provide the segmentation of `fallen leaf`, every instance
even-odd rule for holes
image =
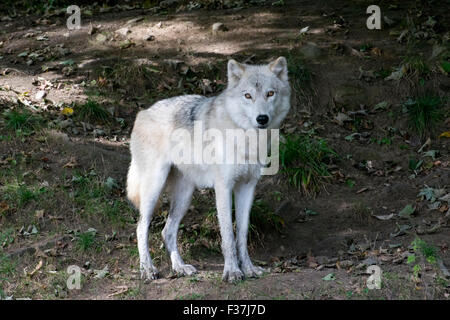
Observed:
[[[309,28],[309,26],[307,26],[305,27],[300,30],[300,34],[306,34],[308,32]]]
[[[336,280],[336,277],[334,273],[331,273],[322,278],[325,281],[332,281]]]
[[[62,167],[65,168],[72,168],[78,165],[75,157],[71,157],[69,162],[68,162]]]
[[[397,81],[401,79],[406,73],[406,67],[404,66],[402,66],[398,68],[397,71],[392,72],[389,76],[384,79],[386,80],[395,80]]]
[[[42,268],[43,264],[43,260],[40,260],[39,262],[33,271],[28,274],[31,276],[33,276],[36,272]]]
[[[44,216],[44,211],[45,213],[44,209],[40,209],[42,210],[36,210],[35,213],[35,217],[38,219],[42,219]]]
[[[373,217],[377,218],[377,219],[385,221],[388,220],[392,219],[394,216],[394,214],[391,214],[387,215],[373,215]]]
[[[415,208],[412,205],[408,204],[398,213],[398,217],[399,216],[403,218],[408,218],[415,212]]]
[[[343,122],[352,121],[352,118],[351,118],[347,115],[344,113],[340,112],[335,116],[335,120],[339,125],[343,125],[345,123]]]
[[[377,47],[373,47],[371,50],[371,53],[375,55],[380,56],[382,55],[382,53],[381,49]]]
[[[109,268],[107,264],[103,269],[99,270],[94,270],[94,274],[95,274],[94,278],[96,279],[100,279],[105,278],[108,274],[109,276]]]
[[[108,295],[108,297],[111,297],[122,294],[128,291],[128,287],[126,286],[117,286],[119,287],[115,287],[118,289],[119,289],[119,290],[115,292]]]

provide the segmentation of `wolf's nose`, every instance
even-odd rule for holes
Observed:
[[[266,115],[258,115],[256,119],[257,123],[261,125],[264,125],[268,123],[269,119],[270,118]]]

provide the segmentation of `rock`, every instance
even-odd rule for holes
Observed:
[[[344,261],[340,261],[339,264],[341,268],[348,268],[354,265],[353,261],[349,260],[342,260]]]
[[[315,259],[318,264],[323,265],[329,263],[329,259],[325,256],[316,256]]]
[[[128,36],[126,35],[132,31],[129,28],[125,27],[123,28],[121,28],[115,31],[117,33],[123,36]]]
[[[83,129],[86,133],[86,131],[90,131],[94,129],[93,128],[92,125],[86,122],[81,122],[81,123],[83,127]]]
[[[354,107],[356,106],[359,110],[360,104],[366,103],[366,94],[364,89],[355,86],[349,85],[342,85],[335,88],[333,96],[335,102],[337,106],[349,106]]]
[[[126,24],[129,25],[142,21],[145,18],[141,16],[140,16],[138,17],[137,17],[133,19],[127,21]]]
[[[179,0],[164,0],[160,2],[159,5],[162,8],[166,8],[171,7],[177,4],[178,4]]]
[[[368,266],[372,265],[376,265],[380,263],[380,261],[377,261],[379,260],[373,257],[369,257],[367,258],[361,262],[363,265]]]
[[[72,132],[74,135],[78,135],[79,134],[79,130],[75,127],[72,128]]]
[[[335,116],[334,120],[340,125],[343,125],[345,121],[346,122],[352,121],[354,120],[344,113],[340,112]]]
[[[212,30],[213,34],[217,34],[220,30],[221,31],[223,32],[228,31],[228,29],[223,23],[219,22],[212,24]]]
[[[107,40],[107,37],[106,36],[102,34],[98,34],[96,37],[96,41],[101,42],[103,42]]]
[[[175,70],[177,70],[184,62],[180,60],[174,59],[165,59],[164,62],[166,62],[169,66]]]
[[[312,42],[308,42],[308,43],[301,47],[299,51],[305,58],[310,59],[316,59],[322,57],[324,53],[323,50],[314,43]]]
[[[154,41],[155,40],[155,36],[154,35],[151,35],[147,36],[145,40],[148,41]]]
[[[73,123],[72,119],[67,119],[65,120],[59,121],[58,124],[62,130],[63,129],[73,125]]]
[[[47,93],[43,90],[37,92],[35,97],[37,100],[41,100],[45,97]]]
[[[93,132],[94,136],[103,136],[105,135],[105,131],[101,129],[95,129]]]

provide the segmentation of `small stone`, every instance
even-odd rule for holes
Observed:
[[[354,265],[353,261],[349,260],[342,260],[344,261],[340,261],[339,264],[341,268],[348,268]]]
[[[137,17],[130,20],[128,20],[126,24],[128,25],[136,23],[141,21],[145,18],[141,16],[139,17]]]
[[[121,28],[115,31],[117,33],[123,36],[128,36],[126,35],[132,31],[128,28],[124,27],[125,28]]]
[[[180,1],[178,0],[164,0],[160,2],[159,5],[162,8],[166,8],[171,7],[175,5]]]
[[[57,124],[59,125],[61,129],[63,129],[72,125],[73,125],[73,123],[72,119],[69,119],[61,121]]]
[[[323,54],[323,50],[314,43],[312,42],[308,42],[308,43],[301,47],[299,51],[305,58],[310,59],[315,59],[320,58]]]
[[[45,97],[47,93],[43,90],[39,91],[38,91],[35,97],[37,100],[41,100]]]
[[[101,42],[103,42],[107,40],[107,37],[106,36],[102,34],[98,34],[96,37],[96,41]]]
[[[95,129],[93,132],[94,136],[101,136],[105,135],[105,131],[101,129]]]
[[[155,36],[154,35],[151,35],[147,36],[145,40],[148,41],[154,41],[155,40]]]
[[[327,264],[329,263],[329,259],[327,257],[323,256],[316,256],[315,259],[316,260],[318,264],[323,265]]]
[[[213,34],[215,34],[219,32],[220,31],[224,32],[227,31],[228,31],[228,29],[223,23],[219,22],[212,24],[212,30]]]

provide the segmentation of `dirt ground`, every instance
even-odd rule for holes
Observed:
[[[450,90],[449,76],[440,64],[449,59],[449,10],[423,1],[419,7],[414,1],[381,1],[382,29],[370,31],[366,26],[368,1],[229,1],[219,9],[177,4],[166,8],[138,5],[82,6],[81,30],[67,30],[64,9],[41,14],[0,12],[0,290],[0,298],[71,299],[450,299],[449,207],[450,177],[450,139],[441,133],[450,131],[450,117],[448,99],[442,106],[444,117],[425,138],[411,132],[402,108],[407,101],[429,91],[445,98]],[[254,262],[269,270],[263,277],[232,284],[221,282],[223,264],[212,190],[198,190],[179,234],[180,250],[186,262],[194,265],[200,272],[191,278],[172,275],[160,234],[169,208],[165,196],[152,224],[151,251],[162,277],[147,284],[139,280],[135,229],[138,213],[127,203],[124,188],[130,157],[128,149],[129,136],[136,113],[162,98],[187,93],[214,95],[226,85],[226,61],[231,58],[248,63],[265,63],[281,55],[288,59],[293,87],[292,109],[282,129],[283,135],[315,131],[340,157],[328,167],[334,176],[315,196],[292,186],[284,173],[261,179],[257,189],[257,209],[283,222],[279,230],[268,222],[251,233],[250,250]],[[30,132],[16,132],[7,127],[6,111],[21,107],[42,118],[40,126]],[[107,122],[76,119],[80,104],[93,99],[110,114]],[[67,289],[68,266],[78,266],[82,272],[80,289]],[[368,266],[375,265],[381,269],[381,289],[367,288]],[[418,194],[426,188],[440,194],[440,202]],[[400,79],[387,79],[403,67],[408,69]],[[212,31],[212,25],[221,21],[227,30]],[[409,205],[415,212],[398,215]],[[417,40],[412,48],[410,37]]]

